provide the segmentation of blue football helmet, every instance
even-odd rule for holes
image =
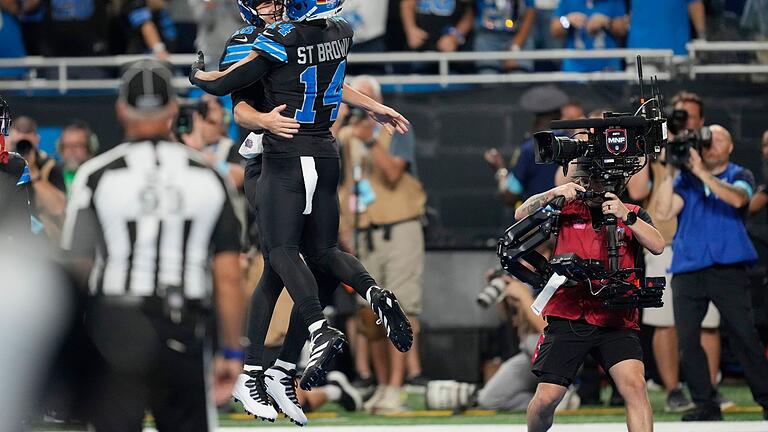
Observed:
[[[283,0],[237,0],[237,3],[241,18],[248,24],[261,28],[266,27],[266,23],[259,13],[257,9],[260,5],[271,2],[275,4],[274,20],[277,21],[281,20],[284,10]]]
[[[286,14],[289,20],[294,21],[304,21],[330,18],[337,15],[341,11],[344,0],[285,0]]]

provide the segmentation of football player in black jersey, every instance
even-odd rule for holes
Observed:
[[[31,233],[31,213],[29,202],[30,175],[26,162],[19,154],[7,151],[5,147],[5,139],[8,135],[12,120],[10,108],[6,101],[0,96],[0,204],[0,243],[0,247],[10,246],[15,241],[26,239]]]
[[[352,30],[344,20],[333,18],[340,6],[341,1],[286,0],[288,21],[272,24],[256,38],[251,52],[224,72],[204,72],[199,62],[194,65],[190,80],[211,94],[224,95],[264,78],[266,109],[287,105],[285,112],[301,124],[298,131],[290,140],[268,131],[264,137],[263,173],[260,178],[256,199],[259,209],[259,221],[271,266],[283,280],[311,333],[312,353],[301,384],[303,388],[310,388],[321,378],[345,341],[342,334],[325,323],[316,295],[317,285],[306,265],[299,255],[299,243],[305,252],[306,260],[333,275],[348,274],[340,280],[351,280],[367,276],[369,284],[366,293],[399,349],[410,349],[412,333],[408,322],[392,294],[377,287],[356,259],[340,251],[337,246],[338,224],[338,202],[336,192],[339,177],[338,150],[330,129],[337,116],[341,101],[347,54],[351,45]],[[407,121],[399,113],[359,94],[345,91],[344,101],[366,110],[376,119],[390,128],[403,132],[407,130]],[[364,286],[365,281],[357,281],[352,287]],[[391,323],[389,317],[404,318]]]
[[[297,307],[295,308],[282,350],[275,365],[262,373],[263,342],[275,303],[283,285],[282,279],[269,267],[269,258],[265,253],[265,272],[253,296],[249,318],[248,335],[251,342],[246,358],[246,370],[240,377],[235,388],[235,398],[242,401],[247,411],[263,419],[272,420],[272,410],[264,390],[277,402],[280,408],[297,424],[306,424],[306,418],[296,398],[294,385],[295,365],[307,334]],[[236,121],[241,125],[256,132],[252,133],[241,148],[241,154],[248,159],[246,171],[246,192],[250,205],[254,207],[256,184],[260,174],[262,161],[260,147],[262,136],[258,129],[265,129],[281,138],[289,139],[300,130],[300,124],[297,120],[281,115],[288,105],[282,104],[269,111],[264,101],[264,87],[260,80],[232,93]],[[340,255],[339,260],[347,267],[340,269],[331,265],[330,272],[337,271],[338,275],[324,273],[310,260],[310,267],[318,284],[321,303],[325,305],[338,285],[338,278],[346,278],[345,283],[354,284],[361,296],[367,295],[374,309],[382,319],[394,344],[402,350],[407,350],[412,336],[409,328],[405,328],[406,320],[391,293],[378,288],[368,273],[350,255]],[[250,45],[260,37],[261,17],[270,24],[282,14],[281,5],[271,0],[238,0],[242,18],[250,24],[238,30],[232,35],[220,60],[220,70],[224,71],[249,55]],[[266,390],[263,382],[266,376]]]

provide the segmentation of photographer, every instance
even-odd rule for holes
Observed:
[[[535,395],[528,408],[528,431],[546,431],[551,427],[555,410],[587,354],[592,354],[613,379],[626,402],[627,424],[630,431],[652,431],[652,413],[646,391],[641,348],[638,335],[639,310],[633,309],[610,310],[605,308],[601,300],[590,292],[590,287],[584,283],[556,290],[542,312],[548,324],[538,344],[532,370],[539,380]],[[664,249],[664,239],[654,227],[648,214],[638,206],[622,203],[614,193],[605,193],[606,200],[576,200],[578,192],[586,192],[587,188],[596,192],[602,190],[602,184],[590,182],[588,174],[581,168],[574,175],[578,183],[569,183],[529,198],[516,212],[515,217],[519,220],[533,214],[560,195],[566,199],[560,218],[559,234],[554,254],[574,253],[584,259],[608,260],[608,251],[604,246],[608,241],[607,230],[601,225],[607,215],[614,215],[617,220],[617,232],[621,236],[619,244],[619,268],[634,268],[642,246],[659,255]]]
[[[31,118],[24,116],[16,118],[10,128],[9,143],[9,151],[17,152],[27,161],[30,177],[30,200],[34,213],[43,223],[47,236],[52,242],[57,243],[60,237],[61,225],[66,207],[66,188],[63,175],[55,160],[39,149],[40,139],[37,123]]]
[[[537,342],[546,325],[545,321],[534,313],[531,307],[534,301],[534,297],[531,287],[527,284],[506,274],[497,277],[503,281],[503,291],[497,291],[491,294],[504,297],[504,301],[501,305],[505,314],[517,330],[520,342],[519,346],[520,352],[504,361],[496,372],[478,393],[477,398],[478,406],[483,409],[514,410],[525,410],[532,398],[536,388],[537,382],[536,377],[528,372],[535,353]],[[551,243],[546,243],[538,249],[546,259],[551,258]],[[498,289],[502,287],[491,280],[488,285]],[[494,302],[480,304],[489,306],[498,299],[487,297]],[[478,296],[478,303],[482,302]]]
[[[694,407],[680,387],[680,359],[678,349],[678,338],[675,325],[672,277],[668,270],[672,262],[672,242],[677,229],[677,220],[662,220],[658,212],[659,182],[664,178],[666,170],[666,154],[662,158],[650,162],[645,184],[651,184],[650,196],[646,207],[666,241],[665,252],[658,256],[647,254],[645,258],[647,273],[653,275],[666,275],[667,284],[663,297],[664,306],[645,310],[642,319],[644,324],[654,327],[652,343],[654,357],[662,383],[667,393],[667,398],[665,410],[669,412],[682,412]],[[681,90],[672,100],[674,110],[668,123],[671,136],[669,146],[679,146],[681,141],[700,133],[704,126],[703,101],[697,94]],[[721,343],[718,329],[720,325],[720,315],[716,307],[710,302],[701,325],[701,343],[707,357],[711,382],[716,386],[720,363]],[[733,405],[732,401],[726,399],[718,392],[717,401],[723,409]]]
[[[744,223],[748,205],[754,189],[754,178],[750,171],[728,161],[734,145],[730,134],[723,126],[713,125],[711,146],[702,148],[701,153],[689,147],[689,160],[684,170],[674,179],[671,164],[659,185],[658,212],[660,219],[671,219],[677,216],[678,229],[673,241],[673,256],[670,271],[673,275],[674,291],[674,312],[683,367],[696,409],[684,416],[683,421],[722,420],[721,408],[716,402],[716,391],[711,382],[708,372],[706,357],[699,340],[701,325],[709,300],[714,303],[724,318],[734,353],[743,367],[754,398],[764,409],[764,417],[768,419],[768,365],[756,331],[750,304],[749,281],[746,270],[748,265],[757,259],[757,254],[748,236]]]

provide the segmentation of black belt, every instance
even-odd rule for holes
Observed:
[[[190,324],[194,325],[210,319],[213,315],[213,310],[209,302],[185,299],[182,306],[177,308],[172,308],[165,299],[157,296],[149,297],[131,296],[127,295],[121,296],[114,296],[100,295],[90,297],[88,301],[89,305],[130,309],[135,309],[144,313],[150,316],[160,317],[164,317],[176,324]]]
[[[384,241],[391,241],[391,236],[392,228],[397,225],[409,222],[416,221],[421,219],[420,215],[416,217],[407,219],[387,224],[371,224],[367,227],[358,229],[358,233],[364,233],[366,237],[366,243],[367,243],[369,252],[375,251],[373,243],[373,237],[372,233],[376,230],[383,229],[384,231]]]

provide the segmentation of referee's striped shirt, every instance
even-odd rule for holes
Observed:
[[[75,257],[94,258],[94,264],[89,280],[90,295],[151,297],[158,294],[158,286],[180,287],[188,300],[207,300],[212,298],[212,282],[209,270],[212,256],[221,252],[238,252],[240,248],[240,227],[232,206],[225,183],[215,171],[207,166],[199,154],[178,142],[146,141],[125,143],[85,163],[78,171],[72,185],[72,192],[62,236],[62,247]]]

